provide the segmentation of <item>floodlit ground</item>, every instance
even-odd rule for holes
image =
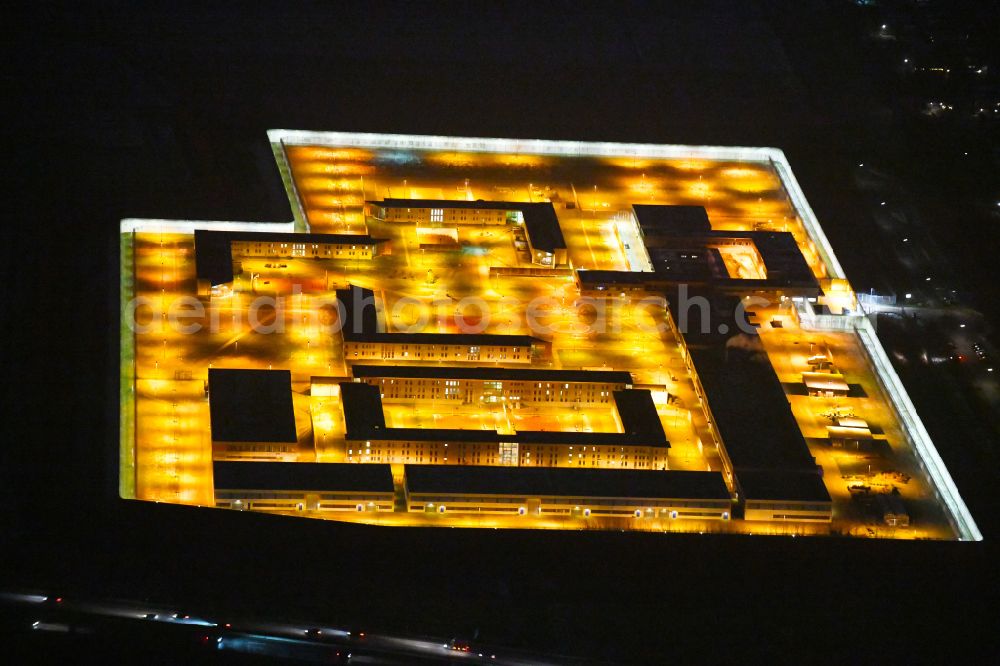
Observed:
[[[721,459],[664,307],[613,297],[610,318],[602,323],[592,306],[582,301],[571,275],[490,277],[490,268],[530,267],[528,254],[516,247],[508,226],[458,226],[458,242],[429,248],[412,226],[365,219],[363,201],[392,197],[553,202],[574,268],[636,270],[640,257],[626,214],[633,203],[704,205],[715,229],[791,231],[817,278],[826,272],[772,165],[689,159],[593,158],[287,146],[294,183],[313,233],[365,233],[390,240],[391,252],[372,259],[245,259],[229,293],[177,309],[177,298],[196,301],[193,235],[136,233],[122,243],[134,266],[133,294],[144,299],[136,318],[145,328],[134,337],[134,457],[123,455],[123,474],[134,475],[137,499],[213,505],[207,385],[208,368],[290,369],[300,446],[294,460],[332,462],[344,460],[344,413],[338,397],[308,396],[311,376],[349,377],[340,334],[331,330],[328,310],[336,289],[352,284],[373,289],[387,330],[458,332],[460,323],[490,333],[535,334],[552,342],[552,355],[535,363],[539,368],[628,370],[638,385],[651,389],[670,445],[671,469],[720,470]],[[860,397],[820,398],[789,394],[793,412],[823,471],[835,508],[834,525],[672,522],[574,518],[429,516],[392,513],[324,517],[384,524],[715,531],[806,534],[835,532],[873,536],[949,538],[953,535],[913,452],[909,450],[854,334],[804,332],[786,312],[760,312],[763,346],[783,383],[800,384],[811,343],[825,343],[848,382],[862,387]],[[385,404],[389,426],[617,432],[613,408],[576,410],[563,406],[511,410],[496,406],[433,404],[411,401]],[[913,528],[875,528],[847,488],[861,484],[880,491],[895,488],[915,507]],[[883,446],[872,452],[833,449],[825,439],[829,413],[858,415],[876,428]],[[731,275],[762,277],[757,253],[733,248],[724,253]],[[270,334],[251,330],[249,303],[259,296],[275,297],[275,305],[257,310],[256,317],[276,330]],[[181,333],[167,325],[171,307],[188,315],[183,323],[202,325],[196,333]],[[786,326],[773,329],[770,320],[779,318]]]
[[[838,520],[850,534],[877,528],[866,524],[860,500],[852,501],[850,488],[868,488],[877,493],[898,492],[907,502],[915,528],[896,530],[907,533],[918,530],[921,535],[936,538],[950,538],[953,534],[947,518],[934,497],[931,484],[921,469],[914,451],[908,446],[892,410],[886,408],[886,399],[866,361],[857,337],[848,333],[805,331],[785,319],[783,328],[774,328],[767,322],[760,328],[761,338],[771,363],[786,386],[801,386],[801,374],[811,370],[807,362],[811,349],[825,348],[852,389],[847,396],[830,397],[788,395],[793,413],[814,457],[823,467],[826,486],[834,500]],[[830,443],[827,428],[837,417],[854,417],[866,420],[876,438],[870,447],[833,448]],[[880,532],[892,532],[891,528],[879,526]],[[761,319],[768,319],[766,312],[760,312]]]
[[[553,201],[575,268],[628,270],[625,253],[615,237],[614,227],[633,203],[704,205],[715,230],[771,230],[792,232],[819,276],[824,270],[783,188],[779,177],[770,165],[690,159],[658,160],[639,158],[574,158],[545,156],[387,151],[383,154],[357,149],[342,149],[313,146],[287,146],[288,156],[305,212],[314,232],[338,233],[364,230],[363,202],[367,199],[400,198],[437,198],[467,200]],[[560,205],[572,202],[573,209]]]
[[[501,403],[486,405],[466,405],[456,402],[435,402],[430,411],[426,402],[418,400],[389,402],[384,405],[388,427],[487,429],[507,433],[519,430],[552,430],[582,432],[622,432],[615,417],[613,406],[575,408],[565,405],[537,407],[531,406],[512,409]]]

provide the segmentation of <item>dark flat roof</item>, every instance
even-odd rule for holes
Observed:
[[[195,246],[196,278],[207,280],[213,285],[228,283],[233,280],[231,242],[235,240],[261,242],[317,243],[340,244],[344,243],[375,244],[385,242],[387,239],[375,239],[368,235],[336,234],[315,234],[239,231],[222,231],[195,229]]]
[[[595,270],[577,269],[576,274],[581,284],[585,285],[596,284],[645,284],[657,276],[653,273],[647,272],[604,270]]]
[[[282,490],[394,492],[390,464],[312,463],[218,461],[213,462],[214,486],[217,490]]]
[[[727,351],[724,344],[707,349],[691,348],[690,353],[697,374],[705,390],[710,409],[732,464],[738,474],[741,469],[816,471],[816,465],[799,428],[777,375],[765,355],[756,337],[744,336],[730,340],[748,340],[753,349],[730,346]]]
[[[559,249],[566,249],[566,245],[554,208],[550,202],[540,203],[522,204],[521,210],[528,237],[533,248],[552,253]]]
[[[605,382],[627,384],[633,384],[630,372],[619,371],[550,370],[546,369],[519,369],[488,367],[403,366],[395,365],[368,365],[354,364],[351,368],[354,377],[359,378],[373,377],[402,378],[435,378],[525,381],[540,381],[592,383]]]
[[[668,277],[673,280],[703,282],[720,281],[730,279],[723,260],[718,250],[710,247],[702,247],[693,249],[652,247],[647,249],[655,273],[659,278]]]
[[[345,429],[349,439],[362,438],[375,433],[387,431],[379,387],[359,382],[343,382],[339,384],[341,391],[341,397],[345,418]]]
[[[223,232],[217,232],[197,229],[194,231],[196,274],[197,279],[209,281],[212,286],[233,282],[233,263],[229,237]]]
[[[454,209],[491,210],[520,211],[532,246],[551,253],[558,249],[566,249],[566,244],[553,205],[549,202],[530,203],[526,202],[491,201],[480,200],[476,201],[427,199],[401,199],[390,198],[380,201],[367,201],[366,203],[385,208],[409,208],[428,209],[433,208]]]
[[[378,333],[378,321],[373,290],[352,285],[345,289],[336,291],[336,296],[342,307],[337,310],[344,316],[341,325],[341,331],[345,340],[363,339],[365,336]]]
[[[764,262],[767,272],[768,282],[776,282],[786,285],[818,285],[816,278],[802,254],[799,246],[790,232],[761,232],[745,232],[753,234],[753,240]]]
[[[656,442],[666,442],[666,437],[650,391],[646,389],[633,389],[627,390],[614,391],[613,396],[625,433],[650,439]]]
[[[811,502],[831,502],[831,499],[820,474],[816,472],[801,472],[777,470],[745,470],[737,472],[737,481],[745,499],[754,500],[794,501]]]
[[[297,438],[289,370],[217,369],[213,368],[208,371],[211,428],[213,441],[230,442],[296,442]]]
[[[707,231],[711,231],[711,225],[704,206],[681,205],[663,205],[633,204],[632,206],[641,230],[644,235],[648,233],[669,233]]]
[[[600,290],[601,286],[612,291],[619,285],[641,285],[650,290],[661,291],[678,284],[696,287],[704,286],[717,291],[741,292],[746,293],[761,290],[772,290],[784,288],[813,289],[819,293],[818,283],[813,279],[806,281],[786,280],[782,278],[769,279],[738,279],[730,278],[727,272],[715,270],[709,262],[701,265],[688,264],[686,265],[676,264],[666,270],[659,270],[652,272],[601,270],[583,270],[577,271],[581,285]],[[650,253],[652,260],[656,261],[658,249],[652,249]],[[653,266],[665,267],[662,263]],[[706,249],[705,253],[710,253],[712,249]]]
[[[405,465],[407,490],[412,493],[466,494],[481,495],[511,495],[519,497],[570,497],[664,499],[696,499],[729,500],[730,496],[720,473],[690,471],[615,470],[486,466]]]
[[[668,288],[662,292],[666,298],[671,316],[690,349],[724,344],[732,335],[731,331],[738,331],[736,317],[741,300],[737,295],[715,290],[706,285],[693,285],[682,295],[679,284],[676,288]],[[702,327],[703,309],[698,303],[707,304],[707,326]],[[741,310],[743,325],[748,331],[751,327],[745,310]],[[725,333],[719,333],[720,328],[723,324]]]

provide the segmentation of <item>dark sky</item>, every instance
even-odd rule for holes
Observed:
[[[5,92],[8,198],[4,251],[5,428],[0,519],[0,580],[97,594],[140,595],[195,605],[312,617],[443,636],[480,629],[489,640],[568,653],[663,663],[666,656],[807,653],[850,659],[859,643],[889,645],[880,655],[895,660],[957,641],[987,643],[985,595],[996,590],[995,548],[990,545],[849,543],[835,540],[655,537],[636,535],[384,531],[119,501],[115,497],[117,457],[117,223],[124,216],[288,221],[290,213],[264,132],[271,128],[779,146],[785,149],[847,270],[863,287],[879,281],[878,260],[854,240],[861,230],[860,202],[847,193],[849,169],[875,133],[868,126],[885,103],[880,73],[852,40],[863,17],[845,3],[705,2],[630,4],[564,2],[538,3],[412,3],[116,3],[26,6],[6,18]]]

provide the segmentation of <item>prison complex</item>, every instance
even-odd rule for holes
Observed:
[[[122,222],[122,317],[140,300],[149,326],[122,328],[122,496],[388,525],[632,529],[864,535],[874,523],[908,538],[981,538],[780,151],[763,149],[294,132],[268,133],[295,219],[282,224],[130,220]],[[192,297],[192,332],[169,331],[174,299]],[[259,330],[261,297],[274,309],[274,327]],[[469,315],[469,298],[475,298],[483,314]]]

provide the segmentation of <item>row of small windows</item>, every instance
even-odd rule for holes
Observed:
[[[293,443],[284,444],[264,443],[226,443],[226,451],[231,452],[266,452],[279,453],[292,451],[297,445]]]
[[[412,347],[416,350],[431,351],[435,351],[439,350],[446,353],[455,350],[465,350],[466,353],[473,354],[480,354],[480,347],[473,345],[469,346],[452,344],[430,344],[413,344]],[[373,348],[377,346],[387,346],[397,347],[401,350],[410,350],[411,344],[407,343],[401,343],[391,342],[387,343],[377,342],[359,342],[354,344],[360,348],[366,349]],[[495,353],[497,350],[506,351],[506,347],[488,347],[487,350],[491,350]],[[514,347],[509,350],[515,353],[519,353],[519,347]]]
[[[448,444],[434,444],[426,449],[421,445],[402,444],[391,448],[348,449],[347,462],[450,462],[465,464],[517,464],[528,467],[543,467],[572,466],[631,468],[647,469],[659,465],[654,456],[639,455],[634,457],[609,455],[605,460],[601,455],[592,456],[588,459],[583,456],[564,458],[562,454],[553,448],[547,451],[536,451],[534,459],[530,451],[518,455],[516,450],[495,450],[492,444],[484,442],[480,444],[469,444],[470,450],[461,442],[449,452]]]
[[[459,386],[463,382],[467,382],[472,385],[482,381],[484,389],[502,390],[504,386],[504,381],[491,381],[474,379],[464,380],[445,380],[430,378],[417,378],[413,379],[407,378],[400,379],[390,378],[379,378],[379,382],[384,385],[407,384],[414,384],[423,385],[426,381],[432,385],[440,385],[443,380],[444,386]],[[572,385],[576,391],[586,390],[592,393],[597,390],[596,385],[591,383],[574,383]],[[524,384],[529,383],[522,380],[512,380],[508,382],[508,388],[524,388]],[[559,383],[545,382],[544,388],[548,389],[557,388]],[[563,383],[563,390],[570,390],[571,383]],[[543,388],[543,382],[535,382],[535,389]],[[609,391],[601,390],[601,395],[608,395]],[[409,345],[401,345],[402,350],[407,350]],[[517,353],[517,347],[512,350]]]
[[[254,242],[242,244],[236,247],[248,251],[275,251],[278,249],[285,250],[289,248],[289,243],[280,243],[282,244]],[[310,244],[311,250],[318,250],[322,247],[328,251],[333,248],[340,249],[348,249],[346,244],[316,244]],[[293,243],[291,246],[293,250],[306,250],[306,244],[300,243]],[[349,249],[354,250],[358,249],[357,244],[351,244]],[[369,249],[371,245],[362,245],[363,249]]]
[[[384,359],[393,359],[398,355],[405,358],[410,356],[410,351],[401,351],[395,343],[354,343],[353,356],[360,356],[371,357],[380,355]],[[452,353],[446,346],[439,350],[433,345],[417,346],[413,354],[415,358],[438,358],[443,359],[451,357]],[[522,356],[519,352],[509,355],[504,351],[490,352],[485,355],[486,360],[521,360]],[[480,360],[484,356],[478,351],[465,350],[467,351],[454,351],[453,358],[458,359],[465,355],[467,360],[474,361]]]
[[[533,397],[537,399],[546,397],[551,398],[577,397],[603,398],[602,402],[607,402],[608,394],[603,391],[596,395],[593,391],[583,395],[580,391],[568,392],[562,390],[552,391],[547,389],[524,392],[526,397]],[[412,397],[418,393],[422,395],[429,391],[433,394],[441,393],[442,387],[436,386],[382,386],[383,395],[398,397],[401,393],[406,397]],[[494,396],[501,392],[496,390],[478,392],[474,387],[464,387],[464,393],[468,395],[480,393],[485,396]],[[513,399],[521,399],[521,393],[515,393],[513,389],[502,393]],[[455,386],[444,386],[444,391],[456,394],[463,389]]]
[[[466,221],[471,217],[473,221],[492,220],[501,223],[506,220],[515,221],[519,219],[520,212],[495,209],[480,209],[460,208],[458,209],[448,209],[450,219],[458,221]],[[432,222],[444,222],[445,209],[407,208],[384,208],[383,213],[383,219],[394,221],[406,220],[411,221],[427,218]]]
[[[776,503],[768,502],[748,501],[746,505],[748,509],[784,510],[791,511],[829,511],[829,505],[817,504]]]
[[[583,507],[589,506],[635,507],[638,502],[642,502],[642,507],[712,509],[725,510],[731,505],[729,501],[669,500],[652,500],[632,498],[550,498],[541,499],[542,505]],[[457,505],[516,504],[526,504],[530,498],[510,496],[495,496],[491,497],[435,494],[429,493],[410,493],[410,499],[414,502],[429,502],[443,504],[447,506]],[[684,515],[718,515],[715,513],[684,512]]]

